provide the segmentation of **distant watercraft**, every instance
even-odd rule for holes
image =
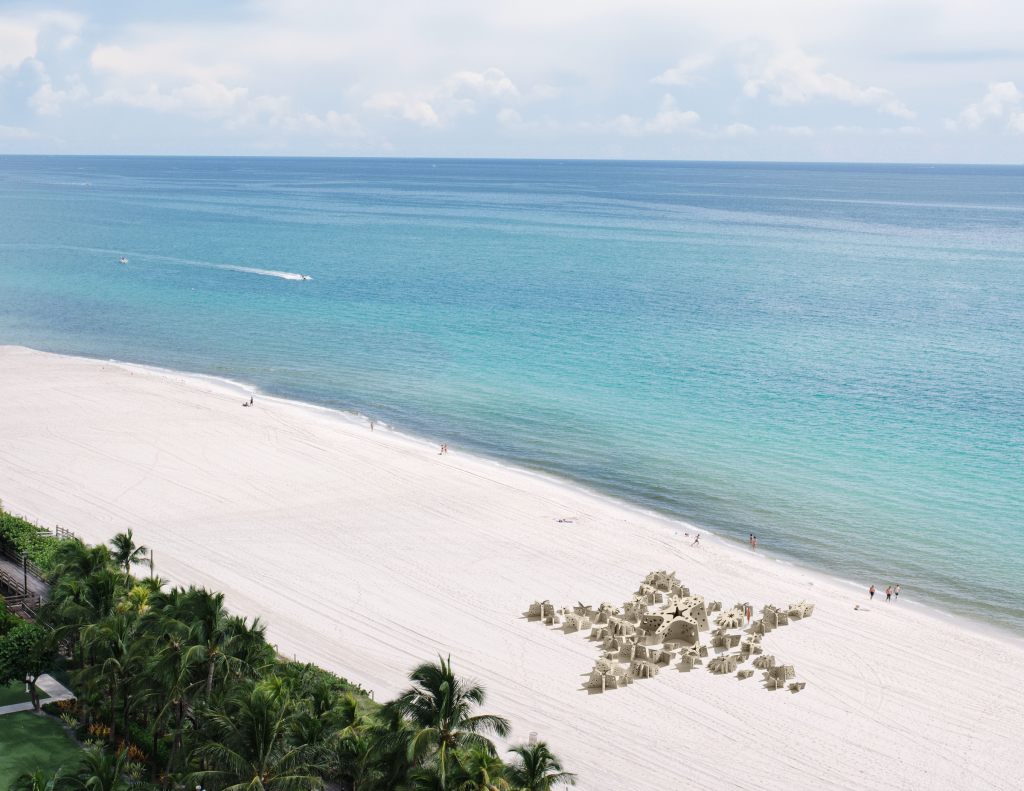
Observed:
[[[128,263],[128,259],[126,257],[122,256],[121,258],[120,256],[119,262],[122,264],[126,264]]]
[[[309,276],[303,275],[302,274],[301,279],[305,280],[309,280],[310,278]]]

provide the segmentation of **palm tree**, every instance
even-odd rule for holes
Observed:
[[[456,678],[451,669],[450,661],[439,657],[439,663],[422,663],[409,675],[414,685],[395,700],[385,705],[385,709],[393,709],[410,720],[419,730],[409,744],[408,757],[411,763],[419,763],[431,758],[435,762],[442,787],[447,788],[454,763],[458,764],[457,749],[480,746],[493,752],[493,744],[483,735],[490,733],[503,737],[510,731],[507,719],[493,715],[472,715],[473,708],[484,703],[485,691],[482,686]]]
[[[61,780],[63,769],[59,769],[56,773],[51,775],[41,769],[34,772],[26,772],[19,776],[10,787],[10,791],[52,791],[56,784]]]
[[[55,785],[54,791],[130,791],[131,786],[126,776],[127,765],[129,756],[128,750],[122,750],[119,755],[108,753],[99,747],[92,747],[85,751],[75,774],[60,778]]]
[[[101,570],[109,568],[112,563],[111,552],[104,543],[94,547],[87,546],[78,539],[59,541],[55,551],[52,567],[52,578],[84,579]]]
[[[187,697],[195,684],[195,664],[188,660],[189,637],[188,614],[185,602],[186,592],[179,588],[174,588],[167,592],[157,591],[147,597],[147,611],[140,621],[140,629],[151,636],[153,649],[146,672],[149,697],[157,701],[157,709],[152,725],[154,757],[157,743],[164,732],[172,732],[174,737],[164,771],[165,779],[184,748],[184,724]]]
[[[185,785],[209,785],[224,791],[300,791],[323,788],[323,782],[317,775],[319,768],[312,762],[312,751],[305,745],[293,746],[289,744],[288,735],[292,715],[290,703],[269,692],[263,685],[255,684],[247,690],[241,689],[222,706],[206,715],[204,725],[212,738],[193,752],[194,757],[210,762],[216,768],[193,773],[186,778]]]
[[[231,617],[223,606],[224,598],[223,593],[212,593],[204,589],[190,588],[184,598],[184,604],[188,614],[189,640],[190,644],[185,661],[201,663],[206,667],[205,696],[208,702],[211,697],[215,673],[218,667],[226,668],[231,658],[230,646],[238,625],[238,620]]]
[[[110,732],[109,737],[111,742],[116,742],[116,712],[117,696],[120,691],[123,704],[124,739],[127,747],[130,740],[128,723],[131,694],[130,684],[143,667],[147,653],[147,641],[140,640],[136,629],[138,618],[134,610],[123,610],[85,628],[82,634],[86,658],[96,662],[77,673],[78,679],[87,682],[99,678],[108,680],[111,712]]]
[[[126,532],[116,534],[111,541],[114,550],[112,554],[113,561],[124,570],[127,586],[132,565],[150,565],[150,560],[146,556],[150,550],[144,546],[135,546],[132,529],[128,528]]]
[[[520,791],[548,791],[556,785],[575,785],[576,774],[562,771],[562,764],[550,751],[545,742],[541,741],[535,744],[518,746],[509,750],[517,755],[519,760],[508,767],[508,774],[516,789]]]
[[[509,785],[504,778],[506,767],[499,757],[495,755],[482,745],[473,745],[461,759],[462,770],[456,774],[454,785],[461,791],[508,791]]]
[[[336,707],[337,725],[345,724],[325,750],[326,776],[352,791],[381,791],[406,787],[409,774],[408,747],[414,733],[410,724],[393,709],[379,712],[371,719],[361,712],[354,696],[348,693]]]

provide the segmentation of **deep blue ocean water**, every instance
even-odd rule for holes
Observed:
[[[39,157],[0,157],[0,341],[52,351],[145,363],[246,381],[270,393],[359,412],[424,437],[549,472],[744,542],[752,531],[767,550],[864,585],[900,582],[906,597],[1024,631],[1024,167],[990,167],[539,161]]]

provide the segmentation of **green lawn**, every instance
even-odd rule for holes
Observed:
[[[61,725],[52,719],[29,712],[18,712],[0,716],[0,789],[6,790],[23,772],[42,769],[51,775],[62,765],[68,762],[78,763],[82,751],[67,735]]]
[[[25,686],[24,682],[15,682],[6,687],[0,687],[0,706],[4,706],[31,701],[30,695],[24,692]],[[37,688],[41,699],[45,699],[49,696],[40,689]],[[5,787],[0,786],[0,791],[6,791]]]

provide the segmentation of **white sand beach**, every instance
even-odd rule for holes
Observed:
[[[704,789],[1018,789],[1024,786],[1020,741],[1024,728],[1024,645],[877,595],[870,605],[865,591],[708,536],[695,548],[680,526],[565,484],[456,451],[440,457],[436,447],[340,414],[256,395],[253,408],[241,408],[242,392],[224,382],[0,346],[0,494],[7,508],[97,543],[128,527],[155,552],[157,573],[175,583],[203,585],[224,591],[232,611],[263,618],[281,653],[315,662],[374,691],[380,701],[406,687],[408,671],[418,662],[450,653],[456,672],[480,680],[489,690],[486,711],[510,717],[517,741],[535,730],[579,777],[584,791]],[[817,604],[814,615],[764,636],[765,652],[794,667],[803,692],[767,691],[759,673],[746,680],[671,667],[622,689],[591,695],[581,686],[600,652],[584,633],[568,634],[522,617],[535,598],[557,604],[624,602],[655,569],[674,570],[681,581],[710,601],[786,604],[806,599]]]

